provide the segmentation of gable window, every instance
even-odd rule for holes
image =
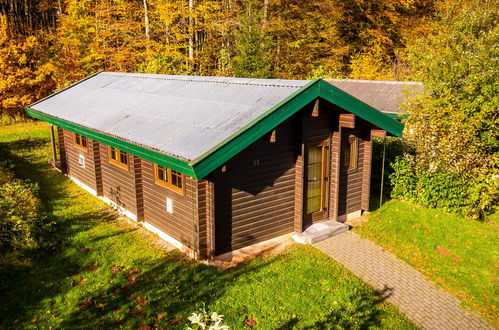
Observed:
[[[87,145],[87,138],[76,133],[74,133],[74,146],[77,148],[82,150],[86,152],[88,150]]]
[[[347,170],[352,170],[357,169],[358,163],[358,139],[355,137],[351,136],[348,140],[348,142],[344,144],[343,149],[343,168]]]
[[[155,164],[154,168],[155,170],[155,182],[159,185],[167,188],[180,194],[183,194],[184,182],[184,175],[177,171]]]
[[[123,151],[113,147],[109,147],[109,162],[112,164],[116,165],[125,169],[128,169],[128,155],[127,153]]]

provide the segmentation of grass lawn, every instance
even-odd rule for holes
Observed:
[[[0,143],[9,147],[17,176],[39,183],[41,198],[57,221],[61,240],[60,253],[39,252],[16,258],[0,257],[0,328],[96,328],[112,327],[141,328],[185,328],[188,322],[186,318],[204,304],[210,309],[226,316],[224,323],[234,328],[243,328],[246,320],[256,321],[256,329],[322,328],[370,328],[414,329],[413,325],[393,306],[379,298],[374,290],[324,254],[308,246],[293,246],[282,254],[258,258],[233,268],[221,270],[188,260],[178,253],[160,248],[128,222],[118,220],[105,204],[82,190],[62,175],[51,168],[47,162],[50,154],[48,125],[41,123],[0,126]]]
[[[450,214],[437,210],[432,210],[401,201],[393,200],[388,202],[376,211],[370,214],[370,221],[354,229],[365,237],[376,242],[401,258],[439,284],[460,299],[466,308],[473,310],[496,325],[498,320],[498,284],[499,278],[497,272],[498,266],[498,240],[499,230],[497,222],[477,222],[454,214]],[[497,218],[497,214],[491,218]]]

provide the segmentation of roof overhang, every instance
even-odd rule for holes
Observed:
[[[104,132],[99,132],[43,113],[30,108],[25,109],[28,115],[65,129],[88,137],[99,142],[109,145],[144,159],[180,172],[197,179],[201,179],[223,164],[252,143],[316,99],[321,98],[350,112],[395,136],[401,136],[403,128],[401,123],[327,82],[322,79],[314,79],[249,123],[225,140],[193,161],[188,162],[138,144],[109,135]]]

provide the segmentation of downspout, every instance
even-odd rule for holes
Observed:
[[[57,166],[57,156],[55,140],[54,129],[54,127],[51,123],[50,127],[51,139],[52,148],[53,158],[53,166]]]
[[[382,166],[381,180],[380,195],[380,200],[379,207],[381,208],[383,200],[383,192],[384,180],[385,162],[386,143],[386,138],[383,138],[383,147]]]

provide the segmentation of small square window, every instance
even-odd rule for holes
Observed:
[[[76,133],[74,133],[74,143],[75,147],[82,150],[86,152],[88,150],[87,147],[87,138]]]
[[[184,185],[184,175],[180,172],[155,164],[155,182],[159,185],[167,188],[180,194],[184,193],[183,189]]]
[[[109,147],[109,162],[125,169],[128,169],[128,154],[125,152],[113,147]]]

